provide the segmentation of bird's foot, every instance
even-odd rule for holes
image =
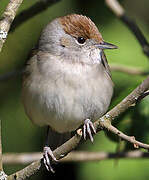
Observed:
[[[47,170],[53,172],[51,173],[55,173],[55,172],[52,167],[51,164],[51,159],[56,162],[58,161],[55,157],[50,147],[46,146],[45,145],[43,152],[43,154],[44,164]]]
[[[93,124],[90,119],[86,119],[84,122],[83,129],[83,134],[85,141],[86,139],[87,134],[88,134],[91,141],[92,143],[94,139],[93,140],[93,136],[92,133],[96,134],[96,129],[95,129]]]

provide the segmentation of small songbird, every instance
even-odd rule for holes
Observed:
[[[91,20],[91,19],[82,15],[73,14],[57,18],[48,24],[42,32],[39,41],[37,48],[32,55],[27,64],[23,78],[23,86],[22,95],[25,111],[32,122],[40,126],[46,126],[50,127],[48,133],[47,141],[44,150],[44,162],[47,169],[53,171],[50,162],[50,158],[56,161],[49,144],[51,140],[56,144],[57,140],[56,137],[60,140],[68,134],[82,126],[83,130],[84,140],[88,135],[91,141],[93,141],[93,135],[96,131],[92,123],[102,116],[107,110],[109,106],[113,92],[113,84],[111,78],[109,66],[103,51],[105,49],[112,49],[117,48],[116,46],[105,42],[102,37],[95,24]],[[60,136],[55,136],[56,133]]]

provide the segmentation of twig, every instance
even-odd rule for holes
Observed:
[[[135,105],[141,95],[142,96],[149,88],[149,76],[147,76],[147,78],[134,90],[125,98],[116,106],[105,115],[104,118],[108,118],[111,121],[129,108],[130,107]]]
[[[7,176],[3,170],[3,166],[2,157],[2,140],[1,133],[2,135],[1,130],[1,119],[0,121],[0,180],[7,180]]]
[[[134,137],[130,137],[126,135],[111,125],[111,121],[115,118],[121,113],[123,112],[131,106],[136,103],[139,98],[142,94],[149,89],[149,75],[141,84],[140,86],[139,86],[129,95],[120,103],[110,111],[104,116],[94,123],[95,127],[99,130],[101,130],[101,127],[105,129],[107,129],[120,137],[128,141],[133,144],[136,148],[141,147],[146,148],[144,149],[149,149],[149,145],[141,143],[142,142],[136,141]],[[65,143],[58,148],[53,152],[55,157],[58,159],[60,159],[64,157],[64,155],[65,155],[71,151],[77,146],[80,141],[82,137],[82,132],[79,128],[78,133]],[[6,179],[10,180],[14,180],[25,179],[29,177],[39,170],[42,164],[42,159],[37,161],[36,161],[31,164],[25,168],[11,175]]]
[[[142,47],[144,54],[149,57],[149,44],[145,37],[144,36],[140,29],[137,25],[132,19],[128,18],[128,17],[125,13],[120,19],[126,24],[133,33],[138,41]]]
[[[42,163],[42,159],[41,159],[39,160],[38,160],[29,165],[23,169],[9,176],[8,176],[7,180],[21,180],[19,179],[23,180],[31,176],[37,172],[41,167]],[[53,151],[53,153],[56,158],[56,159],[60,159],[64,157],[66,155],[76,147],[80,141],[82,136],[78,134],[75,135],[70,139],[58,148],[57,149]]]
[[[16,17],[11,27],[10,32],[13,32],[16,28],[29,19],[44,11],[50,7],[48,6],[50,6],[56,3],[57,2],[61,1],[59,0],[41,0],[43,1],[39,0],[41,1],[37,2],[28,9],[23,11],[19,14]]]
[[[105,0],[105,1],[107,5],[116,15],[116,16],[121,17],[125,12],[122,6],[121,6],[117,0]]]
[[[10,1],[7,6],[4,12],[0,21],[0,52],[1,52],[3,45],[6,40],[8,32],[10,28],[10,26],[12,23],[16,15],[16,13],[20,5],[22,4],[23,0],[10,0]]]
[[[1,119],[0,122],[0,171],[3,171],[2,156],[2,145],[1,138],[2,140],[1,133]]]
[[[149,57],[149,44],[148,42],[141,31],[137,24],[129,17],[125,14],[125,10],[123,8],[119,3],[117,0],[105,0],[106,3],[109,8],[113,11],[115,15],[119,17],[127,26],[132,32],[135,36],[140,44],[142,48],[144,53]]]
[[[118,129],[111,125],[111,121],[114,119],[129,108],[129,107],[134,106],[135,106],[135,104],[143,98],[143,94],[147,94],[144,97],[148,95],[149,95],[149,93],[145,93],[149,91],[149,76],[134,90],[125,98],[117,105],[111,110],[107,113],[101,118],[97,121],[95,123],[95,127],[99,128],[99,125],[103,127],[103,128],[108,130],[120,137],[120,138],[125,140],[133,144],[135,148],[137,148],[141,147],[149,150],[149,145],[147,144],[145,144],[136,140],[134,136],[128,136],[120,131]],[[142,98],[140,98],[141,96]]]
[[[138,102],[144,98],[149,95],[149,90],[145,92],[137,99],[137,103]]]
[[[149,149],[149,145],[144,144],[135,140],[135,139],[124,134],[115,128],[111,125],[111,120],[117,117],[118,115],[126,110],[135,103],[138,98],[146,91],[149,89],[149,75],[137,88],[120,103],[116,106],[110,111],[105,115],[94,123],[94,125],[97,130],[101,130],[101,127],[105,129],[109,129],[110,131],[133,144],[137,147],[139,146],[145,148],[145,149]],[[58,159],[62,158],[76,147],[80,141],[82,136],[82,132],[80,128],[77,132],[77,134],[58,148],[53,152],[56,158]],[[32,175],[40,169],[42,160],[39,160],[34,162],[25,168],[13,174],[8,177],[8,180],[18,180],[20,177],[22,180]]]
[[[133,144],[134,146],[134,148],[139,148],[139,147],[149,150],[149,144],[147,144],[137,141],[134,136],[128,136],[122,132],[118,130],[118,129],[111,125],[110,120],[109,122],[106,120],[102,121],[102,119],[100,124],[104,127],[102,128],[104,128],[116,135],[120,137],[120,138],[129,142]]]
[[[23,0],[10,0],[10,1],[7,6],[0,20],[0,53],[2,50],[3,45],[7,38],[8,32],[13,21],[16,15],[16,13],[20,5],[22,4]],[[2,150],[1,133],[1,120],[0,123],[0,179],[2,180],[6,180],[7,178],[7,176],[3,170],[2,157]]]
[[[123,152],[116,153],[98,152],[77,151],[73,151],[68,154],[67,156],[60,160],[60,162],[81,162],[92,161],[96,161],[107,160],[116,158],[133,159],[145,158],[149,158],[149,153],[136,150],[135,151]],[[20,164],[24,165],[27,164],[32,163],[32,162],[42,158],[42,152],[37,152],[33,153],[7,153],[3,154],[3,163],[6,164],[12,165],[16,164]]]
[[[130,67],[129,67],[122,65],[111,64],[110,67],[111,71],[123,72],[124,73],[132,75],[142,75],[140,76],[148,75],[149,73],[149,71],[145,71],[138,68]]]

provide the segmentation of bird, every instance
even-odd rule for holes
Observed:
[[[110,69],[104,52],[105,49],[115,49],[118,47],[104,41],[100,32],[92,20],[87,16],[76,14],[70,14],[65,16],[59,17],[51,21],[42,31],[37,45],[27,63],[23,74],[22,99],[25,111],[30,120],[35,124],[41,126],[48,126],[47,139],[43,151],[43,155],[44,163],[48,171],[54,171],[51,165],[51,157],[54,161],[58,161],[53,154],[52,149],[49,144],[54,141],[55,146],[58,146],[60,138],[63,142],[70,136],[71,132],[75,131],[81,126],[84,138],[85,140],[88,136],[93,143],[93,136],[96,132],[93,123],[107,111],[110,104],[113,93],[113,83],[111,77]]]

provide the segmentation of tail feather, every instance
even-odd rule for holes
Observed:
[[[48,134],[48,143],[47,141],[48,146],[52,149],[50,150],[53,150],[60,146],[64,143],[71,138],[71,133],[70,132],[66,133],[58,133],[53,130],[49,127]]]

